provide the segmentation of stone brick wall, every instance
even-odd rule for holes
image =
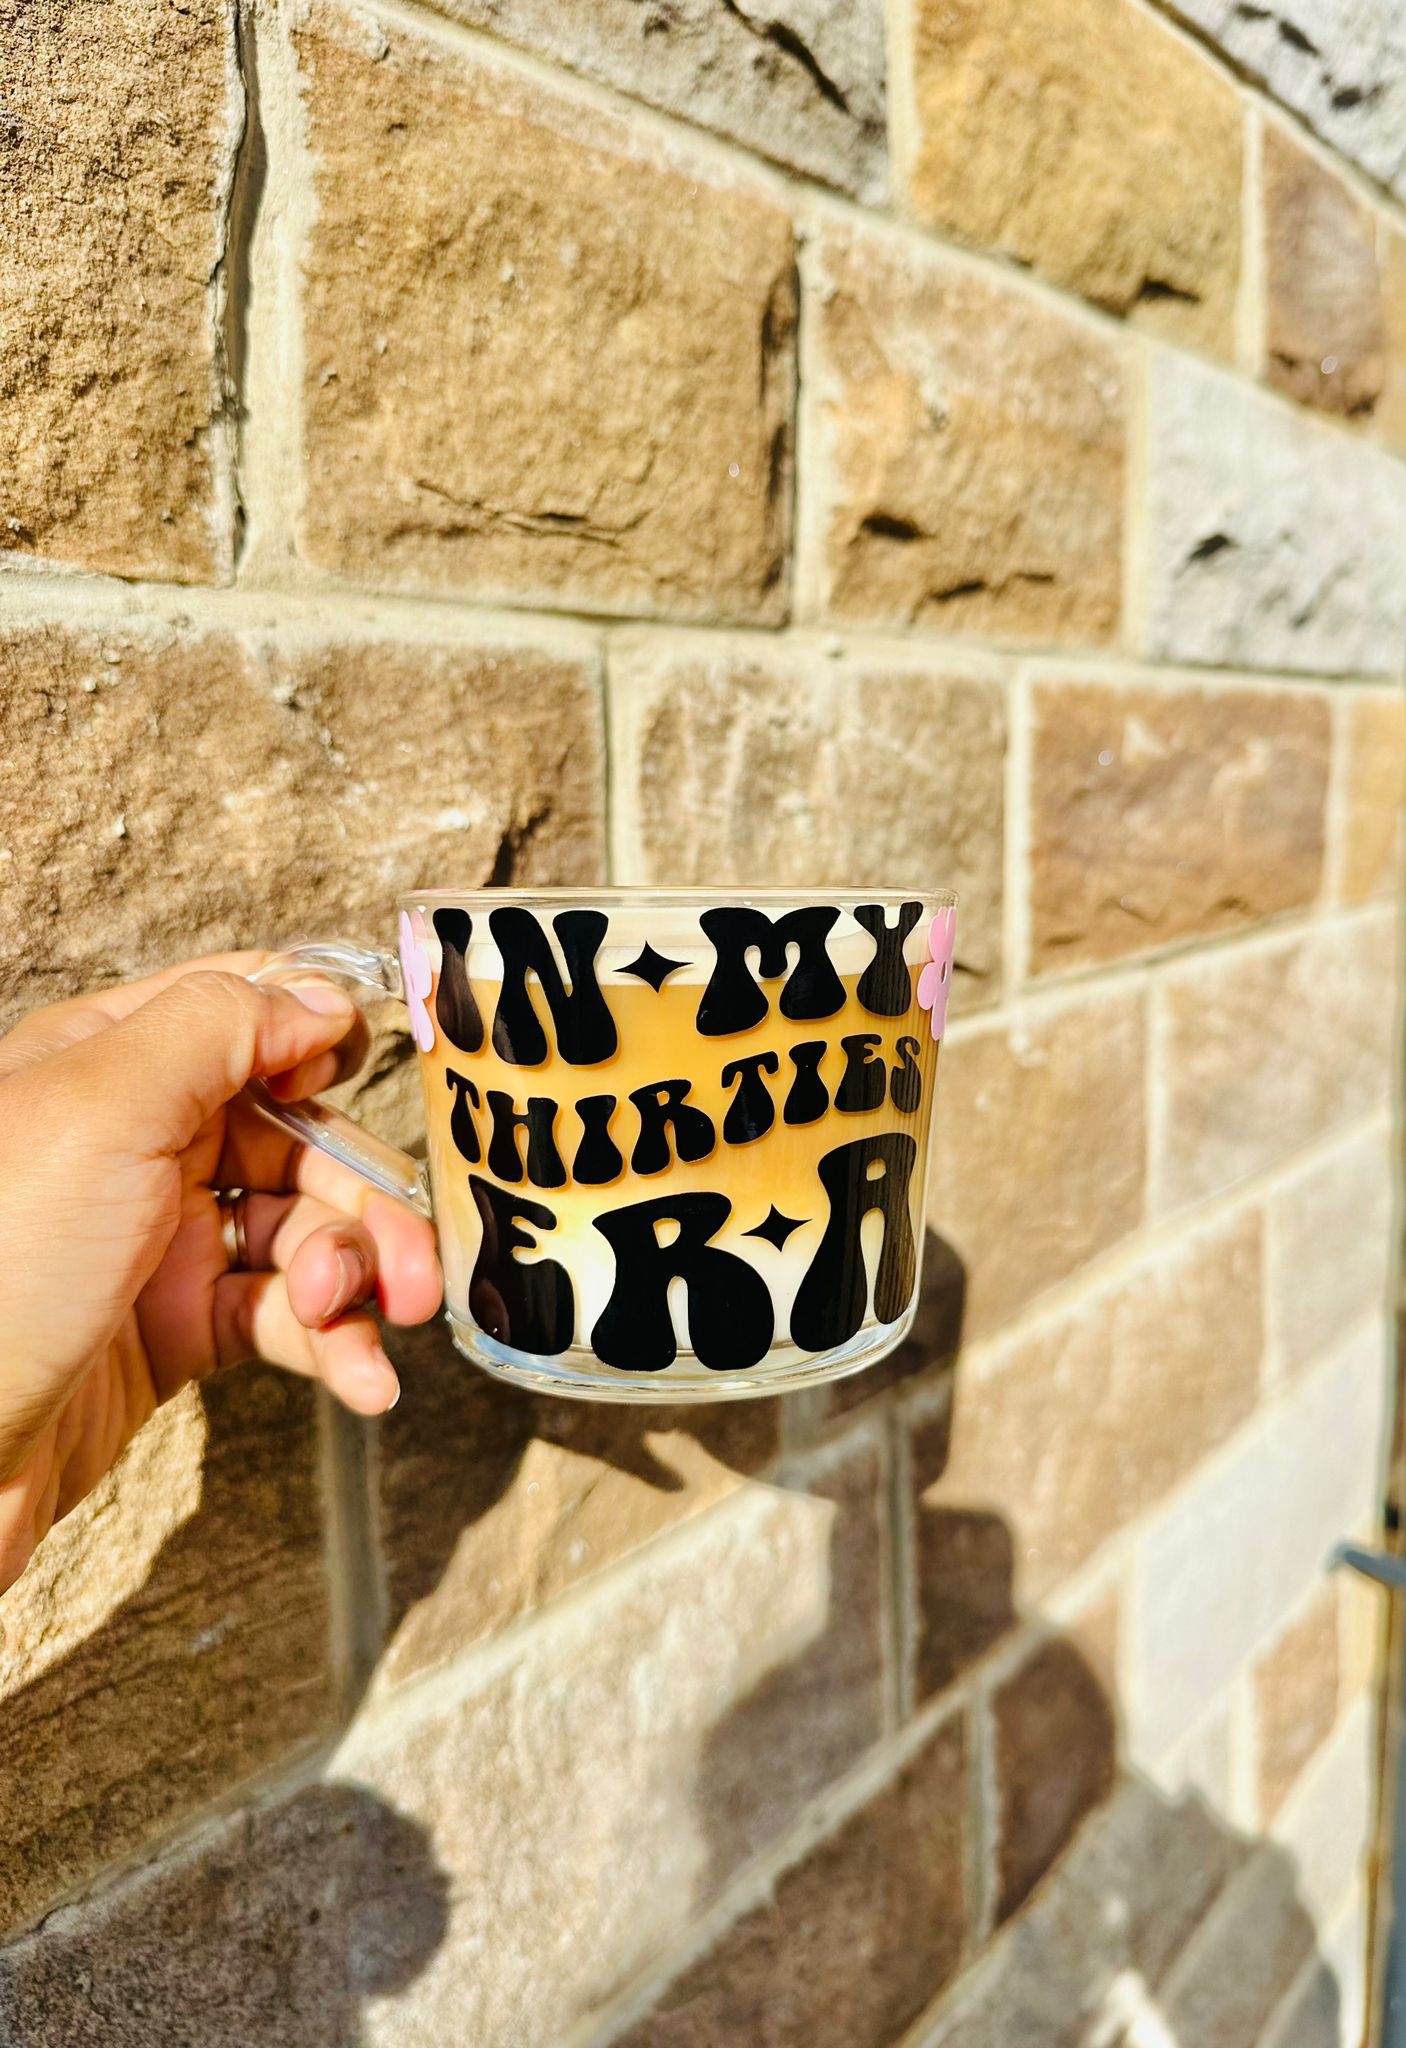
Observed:
[[[1312,9],[1096,0],[0,0],[0,997],[5,1013],[202,947],[332,929],[383,938],[393,888],[421,880],[877,882],[929,874],[962,890],[957,1018],[945,1050],[925,1301],[918,1337],[872,1376],[783,1404],[629,1413],[523,1399],[470,1373],[434,1329],[399,1339],[405,1399],[367,1430],[273,1373],[240,1372],[172,1403],[0,1606],[0,2042],[400,2048],[1073,2048],[1314,2048],[1359,2040],[1367,1971],[1378,1607],[1322,1567],[1336,1537],[1374,1532],[1381,1493],[1396,1200],[1406,621],[1406,30],[1391,0],[1322,0]],[[364,1094],[392,1130],[414,1124],[412,1070],[390,1044]]]

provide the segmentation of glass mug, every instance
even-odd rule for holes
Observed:
[[[253,1084],[264,1114],[436,1221],[448,1321],[459,1350],[492,1375],[540,1391],[612,1401],[703,1401],[773,1394],[855,1373],[893,1350],[911,1326],[918,1296],[934,1085],[952,972],[956,896],[934,891],[521,890],[423,891],[400,898],[400,957],[339,942],[295,946],[254,977],[273,981],[314,970],[407,1006],[424,1088],[429,1169],[320,1102],[282,1104]]]

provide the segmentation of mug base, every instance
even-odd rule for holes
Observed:
[[[708,1370],[691,1352],[681,1349],[672,1366],[655,1373],[628,1373],[607,1367],[587,1348],[576,1346],[552,1358],[523,1353],[492,1338],[451,1310],[445,1314],[455,1345],[464,1356],[492,1376],[530,1392],[590,1401],[647,1405],[683,1405],[766,1398],[852,1376],[889,1355],[910,1331],[916,1311],[916,1300],[895,1323],[866,1325],[846,1344],[816,1355],[788,1345],[775,1346],[757,1366],[738,1372]]]

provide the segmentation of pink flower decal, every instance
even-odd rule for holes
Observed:
[[[917,987],[917,1003],[931,1013],[932,1038],[940,1040],[944,1032],[950,989],[955,939],[955,908],[947,907],[937,913],[930,925],[928,940],[930,959],[920,974]]]
[[[399,921],[399,949],[405,999],[409,1013],[414,1042],[421,1052],[428,1052],[434,1044],[435,1030],[426,1002],[432,986],[432,971],[428,953],[424,944],[425,928],[420,914],[402,912]]]

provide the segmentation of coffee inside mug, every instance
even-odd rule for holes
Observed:
[[[955,900],[949,893],[510,892],[421,892],[401,902],[399,967],[424,1085],[430,1191],[445,1273],[447,1317],[459,1348],[493,1374],[539,1389],[614,1400],[713,1399],[774,1393],[862,1369],[902,1340],[916,1308],[935,1079],[951,975]],[[325,1141],[326,1121],[303,1133]]]

